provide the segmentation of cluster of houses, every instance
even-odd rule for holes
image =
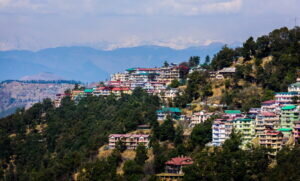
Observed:
[[[127,69],[124,73],[118,73],[112,74],[110,80],[105,82],[101,85],[83,90],[72,90],[71,94],[72,100],[79,100],[83,97],[89,95],[100,96],[107,96],[113,94],[116,96],[120,96],[123,94],[131,94],[135,88],[140,87],[147,92],[151,94],[157,95],[163,99],[166,100],[175,98],[178,93],[178,89],[174,88],[170,88],[169,86],[173,80],[180,80],[180,66],[174,64],[170,64],[172,65],[156,68],[131,68]],[[55,104],[58,108],[62,97],[66,95],[63,94],[58,94],[55,100]]]
[[[300,135],[300,108],[299,104],[300,92],[300,80],[298,79],[296,83],[290,85],[287,92],[275,93],[275,100],[271,100],[263,102],[260,108],[251,108],[248,113],[243,113],[238,110],[226,110],[224,114],[221,115],[221,118],[214,120],[212,128],[212,146],[219,146],[223,144],[226,139],[228,139],[232,131],[239,132],[242,136],[242,145],[245,149],[248,144],[258,143],[259,145],[269,147],[275,154],[284,144],[291,144],[298,140]]]
[[[120,96],[123,94],[131,94],[135,88],[140,87],[150,94],[156,95],[166,101],[174,99],[178,94],[178,89],[169,87],[169,86],[174,79],[180,81],[180,72],[183,68],[173,63],[168,66],[166,66],[155,68],[128,68],[125,72],[112,74],[109,81],[107,81],[102,84],[95,87],[89,88],[82,90],[73,90],[69,96],[71,96],[73,100],[79,100],[83,97],[89,95],[100,96],[108,96],[112,94],[116,96]],[[235,71],[235,67],[228,67],[222,69],[218,71],[213,71],[209,72],[210,78],[217,79],[222,79],[234,76]],[[56,107],[60,106],[62,98],[68,95],[64,94],[57,94],[54,102]],[[206,71],[201,66],[197,66],[190,69],[189,73],[196,71]]]

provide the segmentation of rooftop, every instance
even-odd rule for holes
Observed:
[[[296,108],[296,106],[294,105],[288,105],[283,107],[282,106],[281,110],[291,110]]]
[[[292,128],[281,128],[277,130],[283,132],[288,132],[292,131]]]
[[[271,112],[262,112],[261,115],[267,117],[276,117],[276,114]]]
[[[295,82],[297,83],[290,84],[289,87],[300,87],[300,82]]]
[[[173,158],[165,163],[165,164],[172,165],[179,165],[177,166],[184,165],[189,165],[193,164],[193,162],[191,158],[192,157],[176,157],[174,158]]]
[[[241,114],[241,111],[239,110],[225,110],[225,113],[228,114]]]
[[[84,92],[87,93],[92,93],[93,91],[93,89],[85,89]]]
[[[147,134],[110,134],[109,137],[123,137],[127,138],[132,137],[137,138],[142,137],[146,138],[150,136]]]
[[[175,107],[167,107],[163,108],[157,111],[158,112],[168,112],[177,113],[181,113],[181,110],[179,108]]]
[[[276,101],[274,100],[270,100],[262,102],[262,104],[275,104]]]

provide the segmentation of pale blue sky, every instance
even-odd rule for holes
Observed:
[[[156,45],[168,46],[174,48],[182,48],[190,46],[203,45],[213,42],[222,42],[226,43],[241,42],[250,36],[256,37],[260,35],[265,34],[276,28],[284,26],[293,27],[295,22],[295,17],[298,17],[298,26],[300,23],[300,0],[0,0],[0,50],[17,49],[27,49],[34,50],[51,47],[78,45],[85,45],[100,48],[110,49],[120,47],[126,47],[151,44]]]

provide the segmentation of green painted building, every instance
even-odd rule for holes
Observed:
[[[246,118],[242,118],[240,119],[235,119],[233,122],[233,127],[235,131],[236,132],[241,134],[242,136],[242,141],[243,147],[247,144],[251,142],[251,141],[255,136],[255,121],[254,119]]]
[[[281,108],[280,119],[280,128],[285,129],[292,129],[295,121],[299,121],[300,119],[299,112],[300,112],[299,108],[295,105],[288,105]]]

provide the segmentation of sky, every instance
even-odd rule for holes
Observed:
[[[299,18],[296,24],[300,25],[300,0],[0,0],[0,50],[24,49],[31,50],[62,46],[89,46],[101,49],[111,49],[144,45],[157,45],[180,49],[192,46],[207,45],[213,42],[220,42],[230,44],[244,41],[250,36],[257,37],[268,33],[274,29],[286,26],[290,28],[295,25],[295,18]]]

